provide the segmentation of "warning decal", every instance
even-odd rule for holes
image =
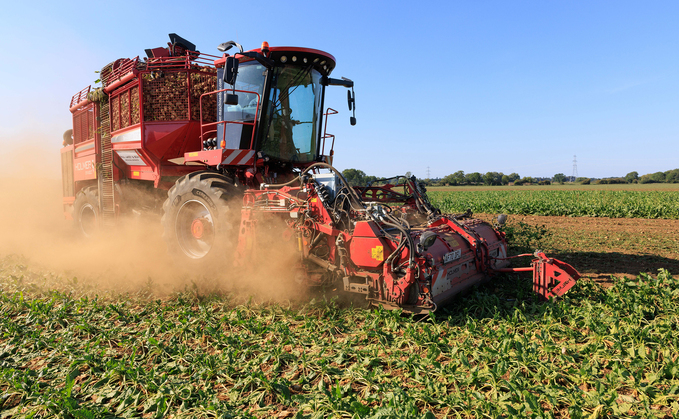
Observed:
[[[117,150],[116,152],[121,159],[128,165],[145,166],[146,164],[136,150]]]
[[[375,246],[377,247],[371,249],[372,251],[372,258],[378,261],[383,261],[384,257],[383,246]]]

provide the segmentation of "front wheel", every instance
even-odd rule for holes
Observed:
[[[189,262],[212,260],[221,256],[228,257],[228,252],[237,239],[238,225],[240,218],[240,200],[234,198],[238,197],[238,190],[227,177],[217,173],[204,171],[192,173],[181,178],[177,182],[168,192],[168,197],[163,205],[164,213],[161,220],[164,231],[163,235],[170,252]]]

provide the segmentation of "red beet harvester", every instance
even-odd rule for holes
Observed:
[[[363,294],[371,303],[416,312],[432,311],[462,291],[502,272],[533,271],[534,291],[545,299],[565,294],[580,276],[570,265],[537,252],[530,267],[510,268],[504,233],[497,229],[506,217],[500,216],[495,227],[468,214],[443,214],[429,202],[424,186],[415,177],[383,179],[365,187],[351,186],[332,165],[335,136],[327,132],[328,117],[338,112],[324,105],[325,90],[330,86],[347,87],[351,125],[355,124],[354,81],[329,77],[335,66],[334,56],[319,50],[294,47],[270,47],[265,41],[261,48],[247,51],[232,41],[220,45],[221,57],[197,52],[195,45],[172,33],[167,48],[146,49],[147,58],[119,59],[105,66],[100,73],[102,87],[84,89],[72,97],[73,129],[66,132],[61,152],[64,212],[83,236],[94,236],[101,227],[113,224],[118,216],[156,210],[160,213],[168,249],[185,264],[247,265],[253,252],[265,251],[257,243],[264,234],[274,234],[277,245],[294,247],[300,256],[292,269],[304,284],[337,286],[349,293]]]

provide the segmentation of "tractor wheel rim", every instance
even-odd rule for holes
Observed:
[[[180,207],[177,213],[175,228],[176,235],[179,247],[186,256],[195,259],[199,259],[206,256],[213,247],[214,239],[214,221],[210,212],[206,205],[200,201],[196,200],[189,200]]]
[[[202,238],[204,231],[204,227],[202,219],[194,219],[192,223],[191,230],[192,236],[196,239],[202,239]]]
[[[95,233],[97,226],[97,215],[94,208],[91,204],[85,204],[80,208],[78,220],[79,220],[79,225],[82,232],[85,237],[92,237]]]

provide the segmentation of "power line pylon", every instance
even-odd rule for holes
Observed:
[[[571,180],[571,182],[575,182],[575,181],[578,176],[577,161],[577,157],[578,156],[574,155],[573,162],[573,170]]]

